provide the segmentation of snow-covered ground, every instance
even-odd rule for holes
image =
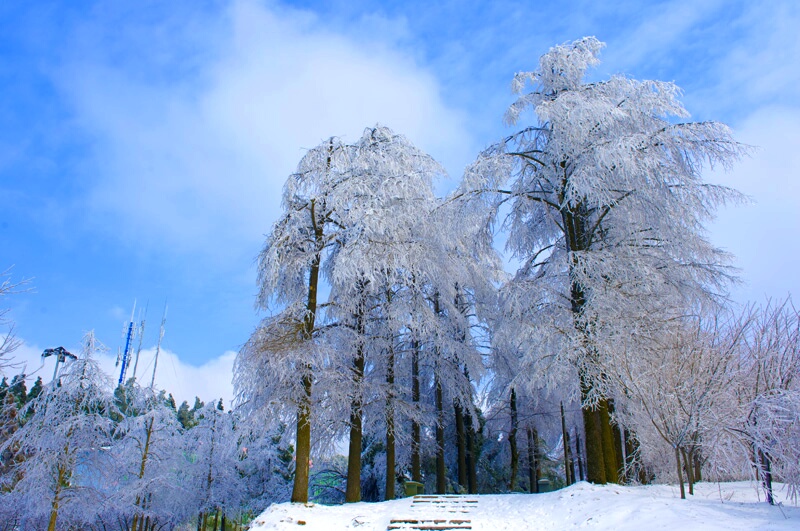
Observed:
[[[252,530],[289,530],[328,531],[354,529],[362,531],[385,531],[392,519],[433,517],[470,520],[472,530],[498,531],[507,530],[584,528],[618,530],[635,530],[674,529],[682,531],[697,529],[742,530],[800,530],[800,509],[788,502],[782,488],[777,488],[776,499],[784,502],[782,507],[767,505],[751,482],[701,483],[695,486],[695,495],[680,501],[677,486],[661,485],[630,487],[613,485],[597,486],[582,482],[568,488],[545,494],[480,495],[467,497],[478,502],[454,514],[432,508],[422,509],[409,498],[379,503],[360,503],[341,506],[306,505],[286,503],[272,506],[254,521]]]

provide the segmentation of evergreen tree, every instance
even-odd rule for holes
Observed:
[[[20,409],[26,405],[28,392],[25,380],[27,376],[23,373],[14,376],[9,387],[8,392],[12,394],[15,398],[17,408]]]
[[[40,395],[43,389],[43,382],[41,377],[37,377],[37,378],[33,386],[28,393],[26,399],[26,403],[34,399]]]
[[[194,424],[194,410],[190,410],[189,406],[187,401],[183,401],[177,411],[177,419],[179,423],[180,423],[184,430],[190,429]]]

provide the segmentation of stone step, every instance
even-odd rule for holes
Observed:
[[[401,518],[399,519],[391,519],[387,531],[402,530],[425,531],[467,530],[472,530],[471,520],[461,519],[440,519],[436,518],[432,519]]]
[[[479,502],[476,498],[459,495],[418,495],[413,497],[411,507],[416,510],[442,510],[448,512],[457,512],[466,513]]]

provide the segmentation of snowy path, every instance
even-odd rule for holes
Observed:
[[[785,502],[783,507],[769,506],[760,500],[755,486],[750,482],[716,483],[701,483],[696,486],[696,495],[680,501],[677,487],[668,485],[630,487],[614,485],[598,486],[582,482],[568,488],[545,494],[521,494],[399,499],[380,503],[359,503],[336,506],[308,505],[285,503],[272,506],[253,522],[252,531],[330,531],[343,530],[376,531],[467,529],[474,531],[497,531],[585,529],[600,530],[715,530],[724,531],[747,530],[800,530],[800,509],[784,499],[786,494],[779,490],[776,498]]]

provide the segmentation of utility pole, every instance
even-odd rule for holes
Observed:
[[[62,346],[57,347],[45,349],[42,354],[42,359],[44,362],[44,358],[51,356],[56,356],[56,360],[53,377],[53,382],[55,382],[57,377],[58,369],[60,363],[64,363],[67,358],[76,359],[78,357],[68,351]]]

